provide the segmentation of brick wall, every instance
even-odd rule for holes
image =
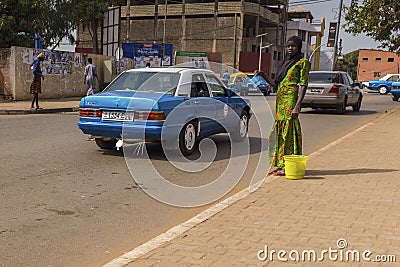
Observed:
[[[379,79],[387,74],[394,73],[399,73],[400,58],[396,53],[385,51],[370,49],[361,49],[359,53],[358,64],[358,68],[357,81],[367,81],[375,79]]]

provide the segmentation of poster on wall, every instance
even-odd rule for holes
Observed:
[[[210,69],[208,58],[206,52],[191,52],[177,51],[175,54],[175,65],[179,65],[185,67],[189,67],[205,69]]]
[[[165,44],[164,59],[162,62],[162,44],[146,43],[122,43],[123,54],[125,58],[130,58],[134,59],[135,63],[135,68],[144,68],[149,62],[150,67],[171,66],[172,64],[172,44]]]

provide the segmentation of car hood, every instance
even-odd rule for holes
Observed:
[[[82,98],[80,104],[80,108],[94,108],[122,110],[127,109],[137,110],[141,110],[158,109],[158,103],[165,100],[175,98],[171,95],[166,95],[157,93],[137,92],[104,92]]]

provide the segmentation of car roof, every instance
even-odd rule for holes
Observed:
[[[245,76],[250,75],[255,73],[249,72],[240,72],[231,74],[230,73],[230,77],[243,76]]]
[[[175,73],[188,72],[199,71],[213,73],[211,70],[205,69],[196,68],[182,67],[156,67],[154,68],[139,68],[126,70],[126,72],[153,72],[160,73],[158,72]]]
[[[347,73],[344,71],[310,71],[310,73]]]

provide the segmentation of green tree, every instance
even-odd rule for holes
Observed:
[[[0,7],[1,11],[0,20],[0,47],[5,48],[12,46],[18,46],[33,47],[35,33],[41,36],[44,48],[45,47],[58,45],[62,38],[69,36],[74,28],[74,26],[68,18],[71,14],[72,8],[70,0],[0,0]]]
[[[0,47],[5,48],[13,46],[17,46],[34,47],[34,35],[38,34],[42,37],[43,47],[56,47],[64,37],[69,37],[71,44],[75,41],[71,33],[81,25],[88,30],[92,38],[93,48],[94,53],[99,53],[98,32],[102,24],[104,13],[116,1],[110,0],[0,0]]]
[[[350,6],[345,7],[345,18],[347,22],[344,26],[346,31],[355,35],[363,33],[377,41],[382,43],[380,47],[387,48],[391,51],[394,51],[400,54],[400,1],[396,0],[351,0]]]
[[[5,48],[9,47],[13,45],[28,46],[34,46],[34,41],[33,37],[35,32],[33,23],[34,19],[33,12],[30,12],[31,7],[35,7],[36,3],[32,3],[28,0],[23,1],[7,0],[0,0],[0,8],[1,12],[0,19],[0,47]]]
[[[358,62],[359,50],[354,50],[356,51],[353,51],[344,55],[343,58],[343,59],[337,61],[337,68],[335,69],[346,71],[351,76],[353,80],[356,80],[357,78]]]
[[[46,1],[48,5],[44,11],[40,15],[41,19],[38,23],[36,28],[41,34],[42,40],[46,47],[51,46],[53,49],[59,45],[63,38],[68,37],[71,44],[75,42],[75,40],[71,32],[77,28],[77,27],[71,18],[73,17],[74,8],[73,4],[71,0],[49,0],[51,1]]]

